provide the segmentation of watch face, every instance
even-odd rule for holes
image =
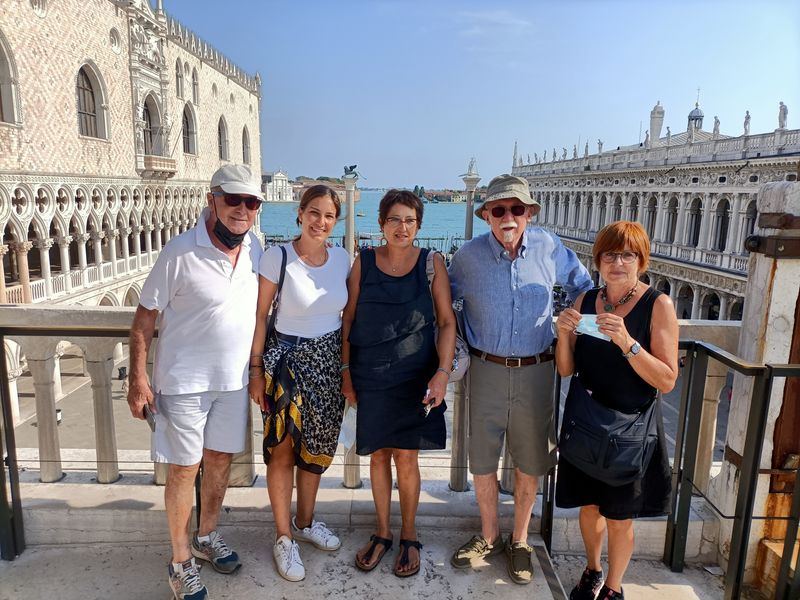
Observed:
[[[641,346],[638,342],[637,342],[632,345],[632,346],[630,350],[631,354],[635,355],[639,353]]]

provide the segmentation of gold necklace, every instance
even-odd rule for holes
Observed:
[[[621,306],[629,301],[634,295],[638,285],[638,280],[631,289],[617,302],[615,304],[608,301],[607,294],[607,286],[603,286],[600,291],[600,296],[603,303],[603,309],[607,312],[614,312],[618,306]]]
[[[328,251],[326,246],[323,247],[324,254],[322,259],[319,263],[312,260],[309,254],[300,255],[301,260],[311,266],[315,267],[319,267],[323,265],[327,262],[328,256]],[[297,246],[295,242],[295,250],[297,253]]]

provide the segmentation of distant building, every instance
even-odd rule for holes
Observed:
[[[265,194],[265,197],[268,202],[291,202],[293,199],[293,190],[288,178],[287,174],[280,170],[263,175],[262,180],[262,190]]]
[[[720,135],[717,119],[712,132],[702,130],[703,113],[697,104],[688,116],[686,132],[662,135],[664,109],[658,104],[653,108],[646,142],[602,152],[602,142],[598,141],[598,153],[576,158],[523,164],[515,152],[512,173],[527,178],[532,194],[543,206],[535,222],[559,234],[593,272],[596,280],[599,276],[592,263],[591,248],[597,231],[610,222],[622,219],[642,222],[652,241],[650,269],[642,277],[672,298],[679,318],[741,320],[749,254],[744,247],[744,239],[753,232],[757,220],[756,195],[763,183],[797,180],[800,163],[800,129],[786,130],[779,121],[775,131],[749,136],[750,115],[745,115],[743,136]]]
[[[0,269],[0,303],[50,302],[136,306],[142,283],[163,245],[172,237],[194,225],[206,201],[210,176],[219,166],[231,162],[249,164],[260,180],[261,151],[259,130],[260,76],[251,76],[164,11],[160,0],[153,9],[148,0],[62,0],[47,2],[18,0],[0,3]]]

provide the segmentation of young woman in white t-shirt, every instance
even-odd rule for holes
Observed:
[[[276,528],[273,556],[280,575],[290,581],[303,580],[305,572],[296,540],[310,542],[319,549],[332,551],[340,547],[339,538],[322,523],[314,520],[314,508],[321,475],[332,462],[342,421],[344,399],[341,393],[341,312],[347,301],[346,281],[350,266],[349,256],[343,248],[328,246],[328,238],[341,212],[341,204],[335,191],[323,184],[307,188],[301,199],[297,220],[302,232],[292,243],[268,248],[259,265],[259,293],[256,324],[251,353],[249,393],[252,401],[260,405],[264,418],[264,459],[267,466],[267,486]],[[284,250],[286,254],[286,268],[275,325],[276,335],[265,341],[270,307],[278,287]],[[291,518],[291,501],[295,465],[297,470],[297,514]]]

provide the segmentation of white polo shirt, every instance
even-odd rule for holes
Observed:
[[[226,255],[213,246],[206,228],[209,211],[205,208],[196,226],[170,240],[162,250],[144,284],[140,300],[142,307],[160,312],[158,323],[159,331],[153,378],[153,390],[167,395],[242,389],[247,383],[247,368],[254,330],[258,290],[258,267],[262,251],[258,238],[251,231],[245,236],[235,269]]]

